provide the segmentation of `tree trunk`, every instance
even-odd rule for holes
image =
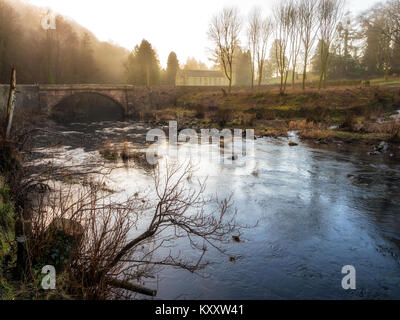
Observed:
[[[321,71],[319,83],[319,90],[323,89],[322,88],[323,78],[323,71]]]
[[[255,73],[254,60],[252,63],[253,65],[252,64],[251,75],[252,78],[251,79],[251,88],[253,91],[254,87],[254,83]]]
[[[233,76],[232,68],[232,64],[230,64],[229,77],[229,86],[228,91],[229,95],[231,93],[232,83],[232,74]]]
[[[292,88],[294,91],[295,87],[295,69],[293,69],[292,74]]]
[[[150,70],[149,70],[150,68],[148,64],[146,67],[146,81],[147,87],[150,87]]]
[[[263,71],[259,71],[258,86],[259,87],[261,87],[263,73],[261,72]]]
[[[295,58],[294,61],[293,65],[292,78],[292,88],[294,91],[295,87],[295,80],[296,80],[295,78],[296,74],[297,58]]]
[[[11,77],[9,95],[7,109],[7,115],[6,126],[5,139],[9,139],[11,131],[12,125],[13,117],[15,106],[15,102],[16,82],[16,72],[15,68],[13,68],[11,73]]]
[[[304,64],[303,74],[302,87],[303,91],[305,91],[306,85],[306,78],[307,68],[306,59],[305,62],[305,66]]]

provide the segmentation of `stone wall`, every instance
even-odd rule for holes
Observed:
[[[21,109],[34,108],[39,107],[39,90],[38,86],[28,85],[17,85],[16,104],[16,108]],[[8,99],[9,93],[9,85],[0,85],[0,110],[5,110],[7,106]]]

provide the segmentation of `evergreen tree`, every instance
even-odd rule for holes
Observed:
[[[144,85],[149,86],[159,84],[160,78],[160,68],[159,63],[156,52],[148,41],[143,40],[139,46],[135,46],[135,48],[129,56],[125,65],[128,83],[139,85]]]
[[[235,77],[236,79],[235,84],[239,86],[250,86],[252,82],[252,64],[250,51],[244,52],[240,50],[239,50],[236,55],[235,60]]]
[[[167,64],[166,75],[166,83],[169,85],[175,85],[176,80],[176,76],[179,69],[179,62],[177,58],[177,56],[175,52],[171,52],[169,55]]]
[[[17,51],[18,42],[19,38],[19,31],[16,22],[17,17],[15,12],[11,6],[4,2],[0,0],[0,83],[8,83],[12,67],[16,65],[17,61],[15,52]]]
[[[95,80],[96,73],[96,69],[92,44],[92,39],[88,33],[84,33],[81,42],[81,46],[80,63],[79,67],[80,71],[80,81],[84,83],[88,83]]]

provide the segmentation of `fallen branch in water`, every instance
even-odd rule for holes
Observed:
[[[108,280],[107,278],[107,283],[111,286],[116,288],[126,290],[145,295],[154,297],[158,294],[156,290],[152,290],[138,285],[130,283],[129,281],[125,281],[114,279],[109,278]]]

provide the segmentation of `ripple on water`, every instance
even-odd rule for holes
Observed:
[[[295,148],[289,148],[287,139],[262,138],[255,141],[255,152],[241,156],[230,165],[222,164],[219,157],[192,157],[199,166],[197,177],[203,178],[208,176],[207,191],[210,195],[217,193],[221,195],[233,194],[239,222],[259,225],[243,232],[244,243],[226,245],[229,253],[240,258],[234,264],[226,257],[210,249],[207,256],[216,263],[206,270],[208,278],[202,278],[184,271],[164,269],[156,281],[149,280],[148,285],[158,286],[160,298],[240,299],[335,298],[357,299],[374,298],[400,298],[400,282],[396,275],[400,274],[399,254],[400,232],[400,164],[386,163],[384,158],[373,158],[357,153],[340,153],[330,150],[315,149],[301,143]],[[73,132],[64,131],[65,136],[74,135],[81,130],[96,137],[100,142],[111,136],[133,139],[146,133],[147,124],[97,123],[90,126],[73,128]],[[150,188],[151,180],[147,174],[137,169],[117,169],[110,176],[126,194],[142,189]],[[82,163],[93,157],[101,160],[97,152],[86,152],[84,148],[67,147],[67,142],[65,147],[51,150],[45,148],[34,150],[60,161],[70,159]],[[357,268],[358,290],[346,293],[341,287],[341,268],[349,263]],[[192,252],[184,239],[179,239],[175,248],[190,256]],[[211,149],[201,147],[202,156]]]

